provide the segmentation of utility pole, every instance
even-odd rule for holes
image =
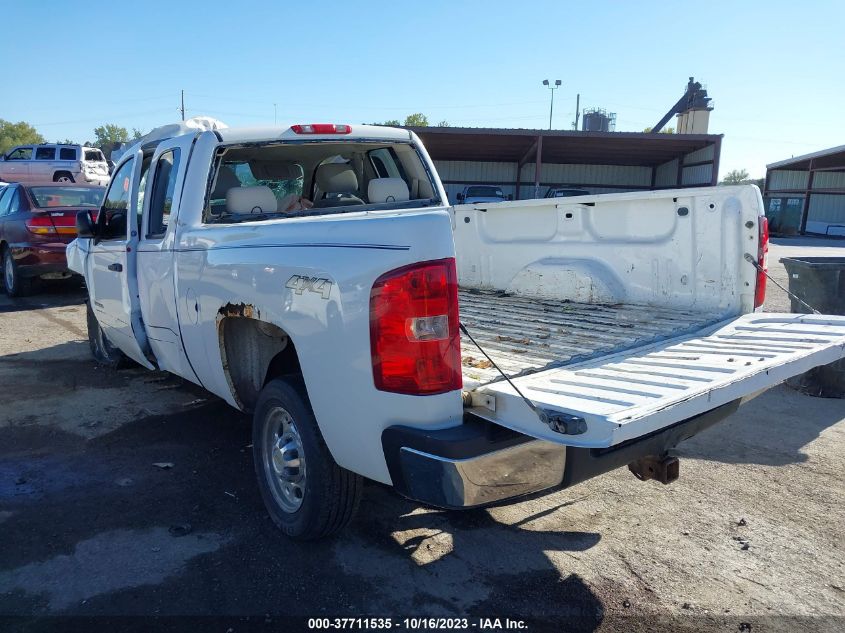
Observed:
[[[578,131],[578,125],[580,113],[580,93],[578,93],[576,97],[576,107],[575,120],[573,124],[573,130]]]
[[[184,94],[184,90],[181,90],[181,115],[182,121],[185,121],[185,115]]]
[[[551,85],[549,80],[546,79],[541,83],[551,90],[551,99],[549,121],[549,131],[552,127],[553,106],[554,100],[554,91],[560,87],[562,82],[559,79],[555,81],[554,85]]]

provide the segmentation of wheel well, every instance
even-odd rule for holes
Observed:
[[[219,320],[218,326],[221,356],[225,373],[234,398],[239,406],[246,411],[251,411],[263,386],[270,380],[279,376],[301,374],[299,359],[292,340],[283,329],[271,323],[247,316],[227,316]]]

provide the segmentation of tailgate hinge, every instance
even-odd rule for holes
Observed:
[[[539,418],[543,423],[549,426],[552,431],[566,435],[578,435],[587,432],[587,424],[584,418],[561,412],[545,409],[538,408],[537,411]]]
[[[471,392],[462,392],[463,403],[465,407],[482,407],[494,412],[496,411],[496,400],[494,395],[473,391]]]

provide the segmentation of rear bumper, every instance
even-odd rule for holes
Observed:
[[[438,507],[456,509],[482,506],[533,493],[568,487],[649,456],[661,456],[681,442],[714,425],[735,411],[740,404],[738,400],[646,436],[604,449],[573,448],[535,439],[491,424],[469,415],[461,426],[443,430],[429,431],[399,426],[388,427],[382,434],[382,444],[394,487],[402,494],[418,501]]]
[[[18,267],[19,273],[25,277],[32,277],[50,273],[61,273],[70,272],[67,265],[66,252],[66,244],[59,242],[40,244],[32,244],[21,247],[12,247],[12,254]]]

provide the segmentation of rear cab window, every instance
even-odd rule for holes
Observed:
[[[99,149],[84,149],[84,160],[91,162],[105,162],[105,157]]]
[[[59,160],[68,160],[73,161],[77,160],[77,150],[74,148],[67,147],[59,148]]]
[[[220,146],[214,166],[203,214],[204,223],[237,223],[308,215],[426,207],[440,204],[434,181],[419,153],[411,143],[400,141],[321,141],[311,142],[269,142],[262,144]]]

